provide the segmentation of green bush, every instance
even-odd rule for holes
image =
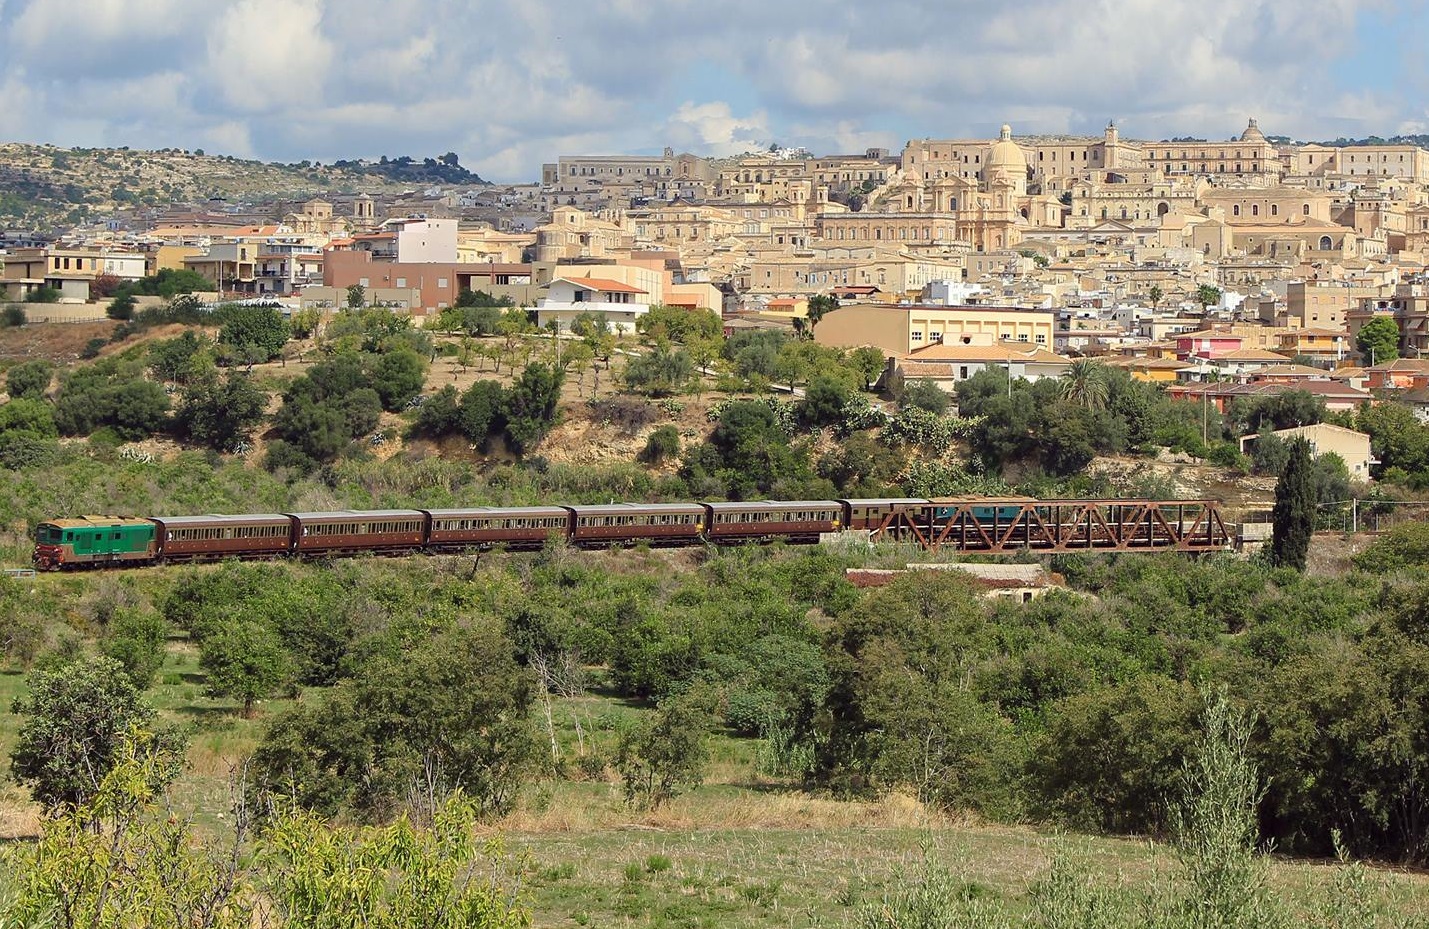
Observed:
[[[640,459],[649,464],[656,465],[678,457],[680,452],[680,438],[678,430],[673,425],[661,425],[649,437],[645,446],[640,453]]]

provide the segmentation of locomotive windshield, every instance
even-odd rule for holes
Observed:
[[[37,527],[36,534],[36,541],[43,544],[56,543],[62,541],[62,530],[58,527],[48,524],[42,524]]]

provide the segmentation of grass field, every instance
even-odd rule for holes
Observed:
[[[1019,909],[1056,854],[1079,862],[1100,881],[1138,889],[1174,881],[1176,859],[1169,847],[1144,841],[1059,835],[1050,830],[993,825],[949,818],[901,794],[859,803],[809,794],[758,774],[756,742],[719,735],[712,741],[710,771],[704,785],[653,811],[628,807],[613,773],[574,763],[580,754],[609,754],[620,722],[645,711],[641,706],[604,694],[597,689],[583,697],[553,701],[551,720],[568,777],[530,783],[512,814],[483,828],[502,839],[507,851],[528,859],[524,886],[538,926],[804,927],[849,925],[863,906],[877,901],[929,857],[955,872],[968,894],[987,896]],[[264,701],[253,719],[241,719],[237,703],[207,697],[196,650],[186,638],[174,637],[150,695],[166,720],[184,726],[190,738],[189,765],[173,791],[177,806],[207,831],[224,828],[235,765],[259,742],[266,722],[287,700]],[[1313,909],[1330,881],[1330,870],[1314,862],[1277,860],[1271,871],[1271,884],[1305,911]],[[1374,875],[1397,912],[1429,919],[1429,876],[1383,868]],[[39,831],[39,812],[12,783],[0,788],[0,840],[23,840]],[[0,752],[9,755],[19,719],[8,711],[25,684],[21,673],[0,672]]]

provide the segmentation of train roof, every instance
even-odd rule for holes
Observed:
[[[802,509],[840,509],[842,505],[840,501],[830,500],[803,500],[801,501],[753,501],[713,503],[707,504],[718,511],[760,511]]]
[[[1036,498],[1023,496],[975,496],[973,497],[939,497],[931,498],[928,502],[943,505],[958,505],[967,504],[976,505],[999,504],[1028,504],[1041,502]]]
[[[902,505],[925,505],[931,501],[925,498],[859,498],[857,499],[845,499],[838,501],[853,506],[879,506]]]
[[[425,515],[423,511],[417,510],[393,509],[385,510],[358,511],[354,510],[298,513],[285,514],[306,522],[343,521],[415,518],[421,518]]]
[[[47,520],[41,525],[49,525],[63,529],[86,528],[108,528],[126,526],[148,525],[151,521],[145,518],[121,516],[93,515],[87,515],[82,517]]]
[[[290,523],[290,516],[282,514],[208,514],[193,516],[174,516],[150,517],[153,521],[167,527],[218,526],[264,524],[277,524]]]
[[[692,503],[659,503],[645,504],[624,503],[604,505],[575,505],[568,508],[580,516],[625,515],[641,513],[692,514],[703,512],[703,505]]]
[[[559,506],[533,506],[531,507],[484,507],[431,509],[424,511],[433,517],[443,519],[469,517],[522,516],[538,517],[553,516],[568,516],[567,508]]]

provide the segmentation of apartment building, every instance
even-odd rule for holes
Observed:
[[[876,346],[891,355],[902,355],[936,343],[989,346],[1001,342],[1016,342],[1050,349],[1054,340],[1055,314],[1052,310],[1035,310],[1012,307],[895,305],[865,303],[844,306],[825,315],[814,330],[817,343],[837,347]]]

